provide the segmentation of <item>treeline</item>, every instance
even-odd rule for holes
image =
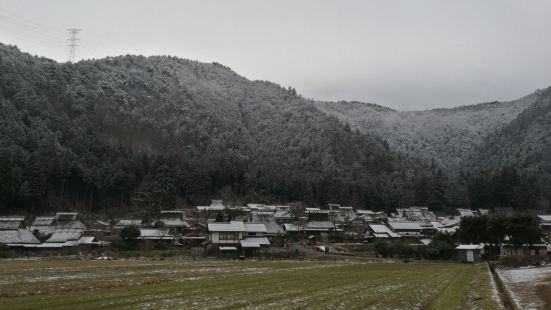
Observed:
[[[43,213],[66,209],[75,209],[91,212],[124,212],[130,208],[151,208],[153,213],[162,208],[182,207],[208,203],[215,196],[229,203],[303,201],[308,204],[322,205],[335,201],[365,208],[391,208],[408,199],[413,182],[424,168],[420,163],[406,162],[396,156],[378,139],[355,131],[319,111],[308,101],[297,95],[295,90],[266,82],[246,80],[225,67],[169,57],[124,56],[69,64],[61,64],[22,53],[14,47],[0,45],[0,205],[3,213],[13,210]]]
[[[458,240],[462,243],[478,244],[483,243],[498,246],[506,241],[516,246],[521,246],[527,244],[533,244],[540,243],[543,236],[542,230],[535,215],[524,213],[486,215],[482,216],[462,218],[457,235]]]
[[[360,133],[321,112],[309,101],[296,94],[295,90],[264,81],[249,81],[223,66],[167,57],[125,56],[64,64],[22,53],[16,47],[0,45],[0,213],[27,212],[36,214],[72,209],[88,212],[123,213],[133,208],[149,208],[151,215],[163,208],[184,207],[209,203],[211,198],[221,198],[228,203],[239,204],[248,202],[285,203],[295,201],[321,206],[334,202],[365,208],[390,211],[407,205],[427,205],[435,210],[463,207],[509,207],[507,203],[497,204],[498,194],[490,200],[483,199],[478,186],[469,187],[474,177],[457,178],[436,167],[395,155],[385,142],[373,136]],[[523,208],[541,205],[544,198],[536,191],[526,200],[525,180],[518,175],[513,207]],[[520,201],[536,201],[522,207]],[[494,180],[480,177],[481,182]]]

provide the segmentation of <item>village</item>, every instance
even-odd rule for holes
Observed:
[[[90,220],[76,212],[58,212],[51,216],[38,216],[32,219],[21,216],[0,216],[0,243],[12,256],[21,257],[86,254],[90,257],[108,259],[113,251],[133,249],[175,249],[183,253],[189,252],[198,257],[245,259],[254,257],[281,258],[291,258],[318,255],[367,255],[380,256],[382,251],[376,247],[395,244],[421,248],[431,245],[435,236],[450,236],[457,232],[463,219],[487,215],[489,210],[458,209],[455,215],[437,216],[428,207],[416,206],[398,209],[390,214],[380,211],[363,210],[337,204],[329,204],[324,208],[314,208],[285,205],[270,205],[250,203],[245,206],[229,206],[218,200],[212,200],[210,205],[180,210],[162,210],[149,223],[137,218],[125,218],[106,220],[96,219]],[[497,253],[500,257],[509,256],[546,256],[551,250],[551,215],[537,215],[542,235],[541,242],[518,245],[505,239],[499,246]],[[488,243],[464,244],[456,243],[452,260],[474,263],[489,257],[484,250]],[[371,249],[364,252],[360,249]]]

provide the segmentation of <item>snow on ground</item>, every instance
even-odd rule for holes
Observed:
[[[504,281],[507,283],[516,283],[531,282],[540,281],[546,278],[551,277],[551,266],[545,266],[547,267],[529,268],[507,269],[502,269],[498,271]]]
[[[513,269],[499,269],[497,270],[499,274],[516,303],[518,304],[521,309],[541,309],[541,302],[535,293],[536,288],[538,284],[545,283],[551,281],[551,266],[546,266],[544,267],[528,267]]]

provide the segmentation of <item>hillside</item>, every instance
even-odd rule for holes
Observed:
[[[398,111],[371,104],[355,102],[316,102],[316,106],[326,113],[337,117],[343,122],[347,123],[365,133],[374,134],[387,141],[391,149],[395,150],[409,157],[418,158],[429,163],[433,161],[439,166],[449,170],[458,170],[466,159],[484,143],[486,137],[501,130],[504,126],[513,120],[524,110],[533,104],[537,98],[537,94],[532,94],[517,100],[506,102],[494,102],[448,109],[438,109],[423,111]]]
[[[269,82],[248,80],[218,63],[209,64],[165,56],[124,56],[62,64],[23,53],[13,46],[0,45],[0,207],[4,210],[16,209],[36,213],[54,209],[74,209],[109,212],[130,207],[147,208],[154,212],[160,209],[204,203],[213,197],[221,197],[229,202],[240,203],[253,200],[270,202],[299,200],[313,204],[324,204],[330,201],[353,204],[359,207],[391,208],[407,196],[421,165],[395,156],[377,136],[352,131],[335,118],[319,111],[313,103],[297,95],[295,91]]]
[[[547,192],[551,192],[551,87],[534,93],[535,100],[533,104],[519,114],[515,119],[508,123],[500,130],[489,135],[480,146],[469,158],[464,164],[466,170],[474,171],[478,170],[485,171],[490,171],[505,167],[512,167],[527,175],[534,176],[539,182],[542,189]]]

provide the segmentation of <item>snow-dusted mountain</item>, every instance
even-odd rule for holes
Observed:
[[[315,102],[318,108],[328,114],[333,115],[364,133],[375,134],[387,141],[391,149],[411,157],[419,158],[430,162],[434,161],[438,166],[453,170],[460,168],[465,160],[472,157],[485,142],[486,138],[498,133],[521,113],[537,101],[537,92],[519,99],[506,102],[492,102],[447,109],[437,109],[422,111],[399,111],[373,104],[357,102]]]

